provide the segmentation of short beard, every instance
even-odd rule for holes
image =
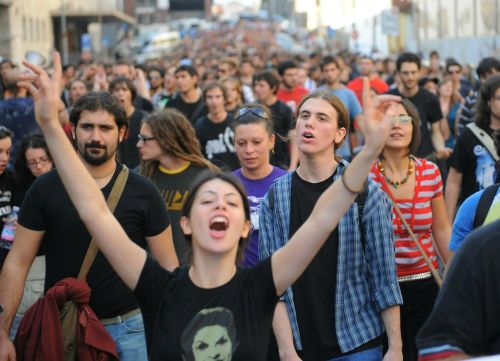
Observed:
[[[91,144],[86,144],[85,143],[83,153],[80,149],[80,147],[77,147],[79,153],[85,161],[87,163],[91,165],[98,166],[103,164],[111,158],[116,152],[116,151],[111,154],[108,154],[108,151],[106,147],[102,147],[97,144],[93,143],[89,143]],[[92,155],[92,154],[88,152],[87,148],[91,148],[89,147],[104,149],[105,151],[102,155],[98,156]]]

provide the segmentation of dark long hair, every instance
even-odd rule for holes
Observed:
[[[50,160],[52,160],[49,150],[43,135],[40,133],[31,133],[23,137],[19,145],[14,163],[15,177],[18,183],[24,186],[29,186],[35,179],[35,177],[27,166],[26,151],[31,148],[43,149],[46,153]]]

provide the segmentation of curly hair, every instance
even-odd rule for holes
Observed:
[[[500,75],[494,75],[487,79],[481,87],[480,92],[475,110],[475,122],[482,130],[488,131],[490,126],[491,120],[491,111],[490,104],[495,95],[498,88],[500,88]]]
[[[151,114],[144,118],[143,123],[150,127],[154,137],[164,153],[190,162],[196,165],[208,168],[215,171],[218,168],[205,158],[203,156],[200,150],[200,145],[193,128],[191,124],[182,113],[172,108],[167,108],[165,110]],[[146,161],[141,161],[140,168],[140,173],[147,177],[151,177],[155,169],[158,168],[159,161],[155,160],[150,160]]]

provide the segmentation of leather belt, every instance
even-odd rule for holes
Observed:
[[[117,316],[109,318],[100,319],[101,323],[105,326],[115,324],[120,324],[124,322],[134,316],[140,313],[140,309],[136,308],[122,315]]]

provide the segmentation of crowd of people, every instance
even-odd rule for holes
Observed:
[[[496,262],[500,229],[500,61],[492,56],[482,59],[476,67],[477,79],[457,59],[440,60],[438,52],[429,53],[429,62],[410,52],[382,60],[365,55],[312,53],[293,55],[276,48],[269,28],[245,29],[221,27],[193,39],[187,38],[171,55],[136,66],[123,58],[111,64],[91,62],[62,66],[57,52],[48,68],[2,60],[0,67],[2,98],[0,105],[0,216],[5,219],[19,208],[15,240],[0,239],[0,361],[14,361],[16,353],[31,361],[25,349],[62,338],[61,330],[47,336],[42,324],[59,319],[50,312],[35,313],[28,308],[37,301],[39,309],[57,308],[77,296],[70,285],[54,299],[52,290],[68,277],[78,278],[88,251],[95,245],[100,249],[85,279],[91,291],[86,300],[97,323],[86,322],[87,334],[107,333],[113,341],[113,348],[81,338],[75,347],[83,354],[93,347],[104,359],[136,360],[409,360],[457,360],[500,352],[500,320],[495,306],[500,302],[500,271]],[[121,183],[123,187],[113,212],[107,206]],[[36,352],[47,360],[54,355],[41,346]]]

